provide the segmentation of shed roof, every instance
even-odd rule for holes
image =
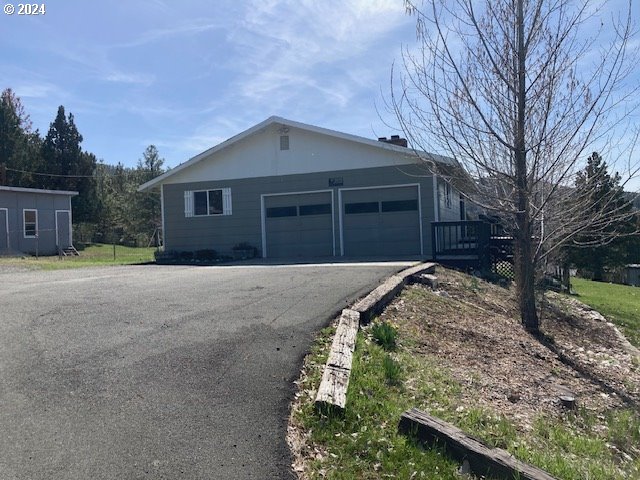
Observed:
[[[80,193],[76,191],[52,190],[44,189],[26,188],[22,187],[0,186],[0,191],[8,191],[25,193],[42,194],[50,194],[71,196],[75,196]]]

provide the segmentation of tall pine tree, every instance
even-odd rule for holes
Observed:
[[[35,177],[24,171],[31,172],[37,170],[40,163],[40,138],[38,132],[31,132],[32,125],[29,116],[25,111],[20,99],[11,89],[7,88],[0,95],[0,165],[4,165],[8,169],[7,176],[7,183],[12,186],[29,187],[34,187],[36,183]]]
[[[83,138],[76,127],[73,114],[66,116],[64,107],[60,105],[55,119],[52,123],[42,145],[42,171],[52,175],[42,176],[41,184],[42,188],[79,191],[79,195],[73,199],[74,217],[74,222],[93,222],[97,207],[95,177],[94,177],[97,161],[95,155],[82,151],[81,144]]]
[[[148,192],[136,192],[137,217],[139,220],[136,228],[139,232],[149,236],[153,235],[161,225],[161,213],[160,196],[158,191]],[[163,168],[164,159],[160,157],[159,153],[155,145],[149,145],[143,153],[143,158],[139,159],[136,171],[137,181],[141,184],[146,182],[160,175],[164,172]]]

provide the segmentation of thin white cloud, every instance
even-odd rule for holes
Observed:
[[[345,2],[328,2],[279,0],[261,1],[255,0],[249,4],[241,29],[231,32],[229,40],[240,48],[240,54],[233,59],[235,68],[240,69],[245,76],[239,83],[238,92],[252,102],[269,98],[276,106],[289,103],[297,97],[304,97],[310,94],[321,96],[328,102],[338,108],[344,107],[361,85],[349,70],[349,61],[357,60],[364,74],[365,69],[359,56],[386,37],[399,26],[408,21],[400,2],[389,0],[353,0]],[[379,64],[375,57],[370,57],[367,62],[376,69]]]
[[[63,92],[57,86],[50,83],[29,83],[27,84],[18,84],[15,88],[16,95],[22,98],[45,98],[53,96],[62,96]]]
[[[109,82],[130,84],[139,85],[150,86],[155,80],[155,75],[133,73],[129,73],[118,71],[114,71],[107,74],[105,78]]]
[[[112,46],[112,48],[122,48],[137,47],[174,37],[194,35],[223,28],[225,24],[221,22],[213,20],[196,20],[198,21],[186,22],[180,25],[157,29],[148,30],[138,37],[131,41],[117,44]]]

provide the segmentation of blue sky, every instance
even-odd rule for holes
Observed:
[[[84,137],[83,147],[108,163],[134,165],[147,145],[155,144],[170,167],[273,115],[373,138],[397,133],[385,125],[378,110],[393,124],[392,116],[384,114],[383,95],[388,93],[392,60],[399,59],[401,46],[415,41],[414,19],[406,15],[401,0],[308,1],[304,0],[180,1],[148,0],[91,2],[76,0],[48,0],[45,16],[0,15],[0,88],[12,87],[20,97],[35,126],[45,135],[59,105],[74,114],[77,126]]]
[[[46,14],[41,16],[0,15],[0,90],[11,86],[21,98],[35,126],[44,136],[60,104],[74,114],[77,126],[84,137],[83,148],[109,164],[135,165],[147,145],[155,143],[168,166],[174,166],[273,115],[372,138],[399,133],[388,125],[397,125],[393,116],[385,111],[384,99],[389,93],[392,61],[400,61],[402,45],[415,46],[415,18],[406,15],[402,0],[138,0],[89,1],[85,0],[45,0]],[[609,9],[619,9],[626,0],[611,0]],[[639,16],[640,10],[636,2],[633,15]]]

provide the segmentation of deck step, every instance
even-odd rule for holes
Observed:
[[[63,256],[79,256],[79,253],[76,248],[72,245],[70,245],[61,250],[62,257]]]

